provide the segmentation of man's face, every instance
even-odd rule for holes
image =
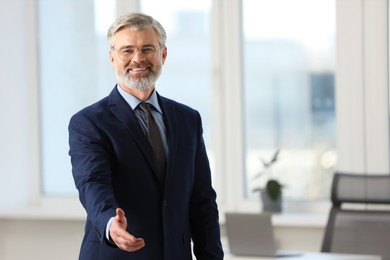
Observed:
[[[167,51],[166,47],[160,47],[158,43],[158,38],[154,28],[148,28],[137,30],[130,28],[125,28],[116,33],[113,38],[114,49],[110,49],[110,60],[115,71],[119,85],[130,89],[145,90],[154,87],[154,85],[161,73],[162,66],[164,63],[167,55]]]

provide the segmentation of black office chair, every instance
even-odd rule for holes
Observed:
[[[321,251],[326,252],[381,255],[383,260],[390,259],[390,175],[356,175],[341,173],[335,173],[333,181],[331,194],[332,206],[329,215]]]

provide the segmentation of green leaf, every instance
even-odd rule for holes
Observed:
[[[282,190],[283,185],[282,185],[276,180],[272,180],[274,179],[270,180],[269,180],[266,185],[266,190],[271,199],[276,200],[281,196]]]

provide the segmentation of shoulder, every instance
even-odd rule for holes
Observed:
[[[173,109],[177,114],[185,116],[198,117],[200,117],[199,112],[195,109],[187,105],[171,99],[161,96],[159,96],[162,104],[164,108],[171,109]]]
[[[73,117],[86,117],[97,118],[104,115],[105,114],[110,113],[110,108],[111,106],[119,104],[124,101],[122,97],[120,95],[116,87],[114,87],[110,94],[96,102],[89,105],[83,108],[73,115]]]
[[[200,133],[202,132],[202,119],[200,113],[195,109],[189,106],[171,99],[166,98],[162,97],[163,109],[163,113],[166,114],[166,118],[170,119],[172,123],[173,122],[177,122],[180,126],[180,130],[187,131],[187,134],[193,133],[193,131]]]
[[[75,115],[82,114],[89,114],[102,113],[108,109],[109,105],[108,97],[106,97],[102,99],[85,107],[78,111]]]
[[[99,118],[104,117],[104,114],[108,113],[109,108],[108,110],[109,104],[108,97],[106,97],[94,103],[83,108],[77,112],[71,117],[70,121],[71,125],[72,123],[81,122],[94,121],[94,120]]]

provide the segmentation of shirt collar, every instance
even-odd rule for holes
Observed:
[[[117,84],[117,88],[120,94],[130,106],[133,110],[143,101],[140,100],[136,97],[126,92],[118,85]],[[162,110],[159,104],[156,92],[155,88],[148,100],[144,101],[151,104],[158,112],[162,114]]]

